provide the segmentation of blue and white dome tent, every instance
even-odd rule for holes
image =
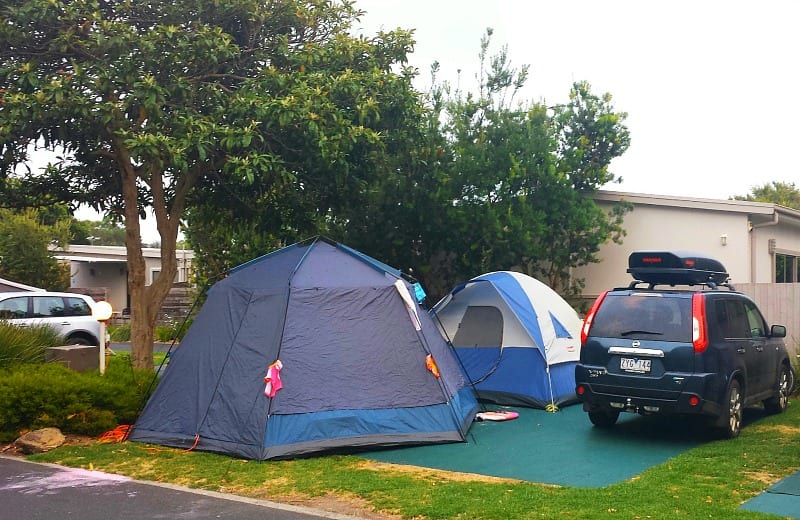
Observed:
[[[560,406],[577,402],[575,391],[574,368],[579,358],[581,320],[576,311],[559,295],[545,284],[529,276],[516,272],[500,271],[481,275],[457,286],[430,310],[443,335],[450,341],[480,399],[502,405],[516,405],[555,410]]]

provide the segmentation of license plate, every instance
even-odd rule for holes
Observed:
[[[651,361],[653,360],[648,359],[626,358],[620,358],[620,369],[624,371],[638,373],[649,373],[651,370]]]

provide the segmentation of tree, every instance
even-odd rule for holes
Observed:
[[[45,218],[36,210],[30,209],[18,212],[7,209],[0,209],[0,277],[52,291],[65,291],[69,286],[70,273],[68,264],[59,263],[50,249],[51,244],[63,247],[68,241],[71,219],[67,218],[48,224],[44,222]]]
[[[794,183],[788,183],[777,181],[770,182],[762,185],[753,187],[750,194],[742,196],[734,196],[732,200],[737,200],[763,202],[778,204],[786,207],[800,210],[800,189],[797,188]]]
[[[391,69],[411,48],[409,32],[382,33],[371,39],[348,37],[347,30],[358,13],[350,1],[304,0],[277,0],[267,3],[254,0],[156,0],[149,2],[112,2],[41,0],[9,0],[0,7],[0,166],[6,199],[20,205],[44,205],[56,201],[89,205],[124,221],[131,297],[132,359],[135,368],[151,368],[153,333],[160,305],[169,291],[176,269],[176,238],[192,192],[199,187],[209,189],[243,181],[282,185],[294,183],[298,172],[312,164],[321,177],[336,179],[336,185],[361,182],[350,177],[348,154],[380,145],[380,135],[368,125],[379,117],[376,98],[383,81],[393,78]],[[162,276],[146,287],[139,221],[147,208],[152,208],[161,240]],[[64,151],[64,157],[43,171],[14,175],[18,165],[26,163],[29,143]]]
[[[396,73],[389,72],[393,64],[404,59],[406,49],[399,45],[395,51],[372,52],[362,46],[359,60],[348,64],[347,76],[354,81],[338,82],[327,89],[331,101],[341,108],[340,116],[344,124],[362,126],[380,137],[379,141],[353,143],[345,148],[333,165],[323,156],[314,151],[319,147],[313,142],[300,141],[296,146],[297,153],[292,155],[293,175],[287,179],[264,176],[255,179],[213,178],[197,187],[191,198],[187,219],[186,237],[195,253],[200,284],[214,280],[231,268],[282,246],[316,235],[340,238],[349,221],[363,218],[363,208],[369,193],[379,184],[400,143],[408,142],[408,135],[417,132],[422,105],[411,84],[413,76],[410,70],[402,69]],[[336,77],[342,64],[337,60],[316,60],[314,69],[322,76]],[[349,107],[357,107],[362,99],[370,99],[371,112],[368,116]]]
[[[435,300],[456,284],[486,271],[515,269],[541,279],[566,296],[580,289],[581,281],[570,279],[571,268],[595,261],[600,245],[610,239],[618,241],[624,232],[620,226],[627,207],[622,204],[606,215],[594,202],[590,194],[601,186],[617,179],[608,169],[610,162],[629,147],[629,133],[624,124],[626,114],[613,111],[610,95],[594,96],[586,82],[574,84],[567,104],[550,107],[543,103],[514,102],[527,78],[528,69],[512,67],[505,47],[492,57],[488,53],[492,33],[489,29],[481,42],[478,95],[451,90],[450,84],[436,82],[437,66],[433,67],[434,85],[429,97],[430,110],[423,136],[396,167],[408,176],[387,176],[381,189],[376,190],[364,217],[348,227],[349,242],[400,268],[413,271]]]
[[[106,246],[125,246],[125,228],[119,225],[107,217],[100,221],[75,220],[72,227],[73,236],[72,243],[77,244],[99,245]]]

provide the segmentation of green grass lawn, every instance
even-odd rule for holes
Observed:
[[[800,468],[800,399],[794,397],[785,414],[766,417],[746,427],[737,439],[709,442],[649,469],[629,480],[601,488],[582,488],[546,485],[376,463],[356,456],[331,455],[286,461],[255,462],[224,456],[134,443],[69,446],[34,456],[29,459],[128,475],[138,479],[158,481],[276,501],[307,505],[356,514],[359,509],[416,519],[470,519],[611,518],[641,519],[686,518],[752,519],[776,517],[759,513],[738,510],[739,505]]]

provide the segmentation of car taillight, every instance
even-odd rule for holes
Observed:
[[[705,299],[702,294],[692,294],[692,340],[695,353],[701,353],[706,350],[708,343],[708,339],[706,325],[706,318]]]
[[[608,292],[607,290],[600,294],[593,304],[589,312],[586,316],[584,320],[583,325],[581,329],[581,345],[583,346],[585,343],[595,315],[600,305],[606,296]]]

